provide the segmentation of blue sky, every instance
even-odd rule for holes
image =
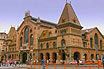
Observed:
[[[60,17],[65,4],[65,1],[67,0],[0,0],[0,32],[4,32],[4,31],[8,33],[9,30],[11,26],[15,26],[16,27],[20,25],[23,20],[25,12],[26,11],[30,10],[30,12],[31,16],[36,17],[40,17],[42,19],[57,23]],[[104,35],[104,0],[71,0],[71,3],[74,10],[81,24],[84,28],[85,29],[87,28],[98,27],[102,34],[103,33]],[[70,0],[67,1],[70,2]]]

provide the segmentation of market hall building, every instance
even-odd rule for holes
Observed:
[[[62,13],[58,22],[59,23],[55,23],[40,19],[39,17],[37,18],[35,18],[31,16],[29,11],[25,13],[24,21],[22,23],[18,28],[16,31],[16,51],[18,51],[18,58],[21,58],[17,60],[19,60],[23,63],[26,63],[26,60],[31,60],[29,59],[41,61],[42,59],[46,60],[50,60],[51,63],[59,63],[65,61],[63,62],[67,62],[66,63],[70,61],[75,60],[78,58],[82,60],[83,58],[83,56],[85,56],[85,60],[89,60],[96,59],[94,60],[102,59],[102,57],[104,54],[104,37],[100,31],[99,31],[97,27],[83,30],[81,29],[83,28],[80,23],[70,3],[66,3]],[[10,53],[9,53],[7,54],[12,54]]]

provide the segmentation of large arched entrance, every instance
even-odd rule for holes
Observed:
[[[56,63],[57,58],[57,54],[55,53],[54,52],[52,56],[53,60],[53,63]]]
[[[64,57],[66,56],[64,52],[62,52],[61,57],[62,63],[64,63],[66,58]]]
[[[61,59],[64,64],[66,57],[65,59],[66,55],[64,50],[62,50],[61,53]]]
[[[50,54],[48,53],[46,53],[46,60],[49,60],[50,58]]]
[[[75,52],[74,55],[74,59],[75,61],[78,57],[80,60],[80,53],[79,52]]]
[[[26,63],[27,57],[27,53],[23,53],[22,58],[22,62],[25,63]]]
[[[44,59],[43,58],[43,53],[40,53],[40,60]]]
[[[94,57],[94,54],[91,54],[91,61]]]

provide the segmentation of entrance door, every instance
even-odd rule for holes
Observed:
[[[75,61],[78,57],[80,60],[80,53],[79,52],[75,52],[74,55],[74,59]]]
[[[25,63],[26,63],[27,57],[27,53],[23,53],[22,58],[22,62]]]
[[[40,60],[43,60],[43,53],[41,53],[40,56]]]
[[[50,58],[50,54],[48,53],[46,53],[46,59],[49,60]]]
[[[56,63],[57,58],[57,54],[55,53],[53,53],[53,62]]]

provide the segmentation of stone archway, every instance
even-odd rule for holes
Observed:
[[[64,63],[66,59],[66,55],[64,50],[61,50],[60,53],[61,53],[61,57],[62,63]]]
[[[80,53],[79,52],[75,52],[74,55],[74,59],[75,61],[78,57],[80,60]]]
[[[56,63],[57,58],[57,54],[55,53],[52,54],[53,63]]]
[[[44,53],[40,53],[40,62],[42,60],[44,55],[42,54]]]
[[[46,60],[49,60],[50,58],[50,54],[48,53],[46,53]]]
[[[94,54],[91,54],[91,60],[94,59]]]
[[[62,54],[61,52],[61,57],[62,63],[64,63],[66,59],[66,56],[64,52]]]
[[[25,63],[26,63],[27,57],[27,53],[23,53],[22,56],[22,62]]]

